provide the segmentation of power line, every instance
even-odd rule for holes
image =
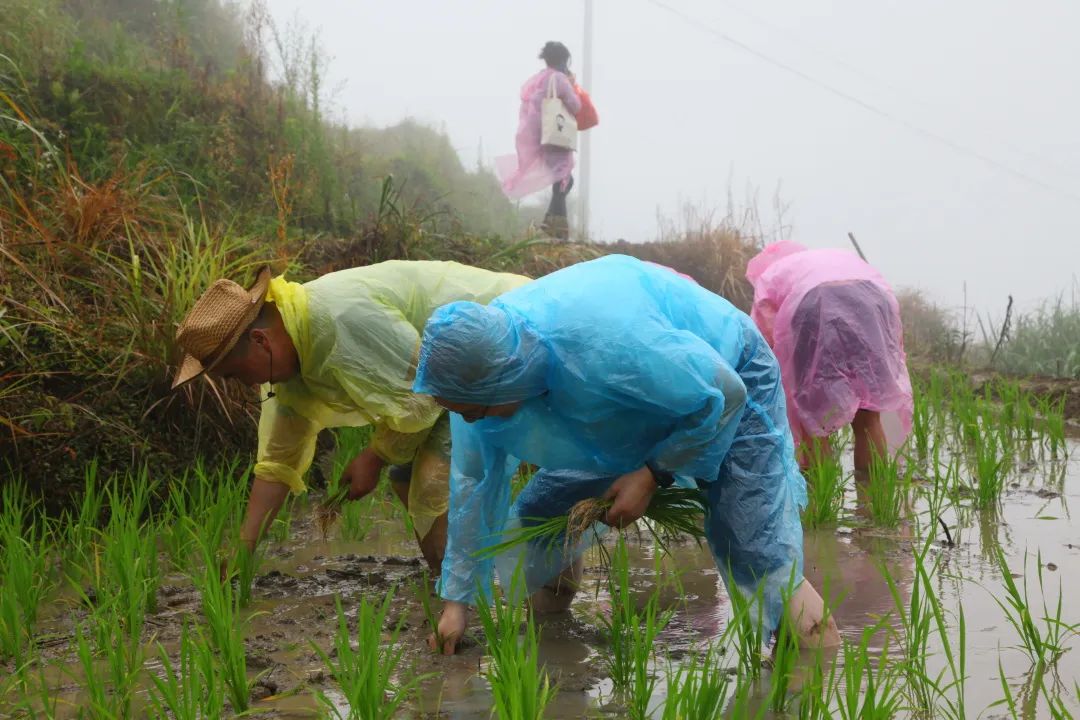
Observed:
[[[972,157],[1028,183],[1080,202],[1080,196],[1073,192],[1053,185],[972,148],[960,144],[944,136],[920,126],[904,118],[894,115],[875,105],[861,99],[784,62],[771,57],[721,31],[704,24],[662,0],[646,0],[651,4],[677,17],[683,21],[763,61],[800,78],[840,98],[882,118],[898,124],[916,134],[945,146],[957,153]]]

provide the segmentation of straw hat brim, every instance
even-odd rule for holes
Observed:
[[[174,377],[171,388],[175,390],[217,366],[235,346],[244,332],[257,317],[265,302],[267,290],[270,282],[272,273],[269,267],[264,267],[259,272],[253,284],[248,288],[247,293],[252,302],[243,317],[212,361],[204,365],[202,361],[187,352],[182,359],[178,370]]]

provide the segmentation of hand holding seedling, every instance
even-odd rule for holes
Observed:
[[[348,500],[354,500],[361,499],[372,492],[378,484],[381,471],[386,462],[370,448],[366,448],[355,457],[346,467],[341,478],[340,486],[349,485]]]
[[[451,601],[446,601],[435,633],[429,636],[428,641],[429,646],[433,651],[448,655],[455,653],[457,644],[463,636],[466,628],[466,620],[467,606],[462,603]]]
[[[620,477],[613,483],[603,497],[613,502],[602,521],[613,527],[622,528],[636,521],[644,515],[657,488],[653,474],[646,466]]]

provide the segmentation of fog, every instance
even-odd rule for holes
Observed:
[[[678,215],[686,203],[724,213],[730,196],[739,204],[755,201],[767,225],[775,225],[774,198],[781,199],[787,237],[808,245],[848,247],[847,232],[854,231],[868,257],[897,286],[919,288],[950,309],[967,303],[1000,316],[1009,293],[1023,310],[1073,287],[1080,258],[1080,42],[1080,2],[977,0],[882,2],[847,0],[596,0],[593,39],[594,67],[589,87],[602,121],[592,132],[591,234],[596,239],[644,241],[656,237],[658,214]],[[546,40],[562,40],[574,54],[573,70],[581,72],[584,0],[512,3],[505,0],[361,2],[269,0],[270,11],[282,25],[300,14],[331,58],[327,81],[335,108],[352,124],[387,125],[409,116],[445,130],[467,165],[512,152],[520,85],[541,66],[535,55]]]

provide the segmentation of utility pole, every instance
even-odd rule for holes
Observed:
[[[589,197],[591,161],[591,132],[587,131],[580,134],[579,211],[579,235],[582,241],[589,239]],[[592,46],[593,24],[593,0],[584,0],[584,39],[583,43],[581,85],[588,92],[592,93]]]

